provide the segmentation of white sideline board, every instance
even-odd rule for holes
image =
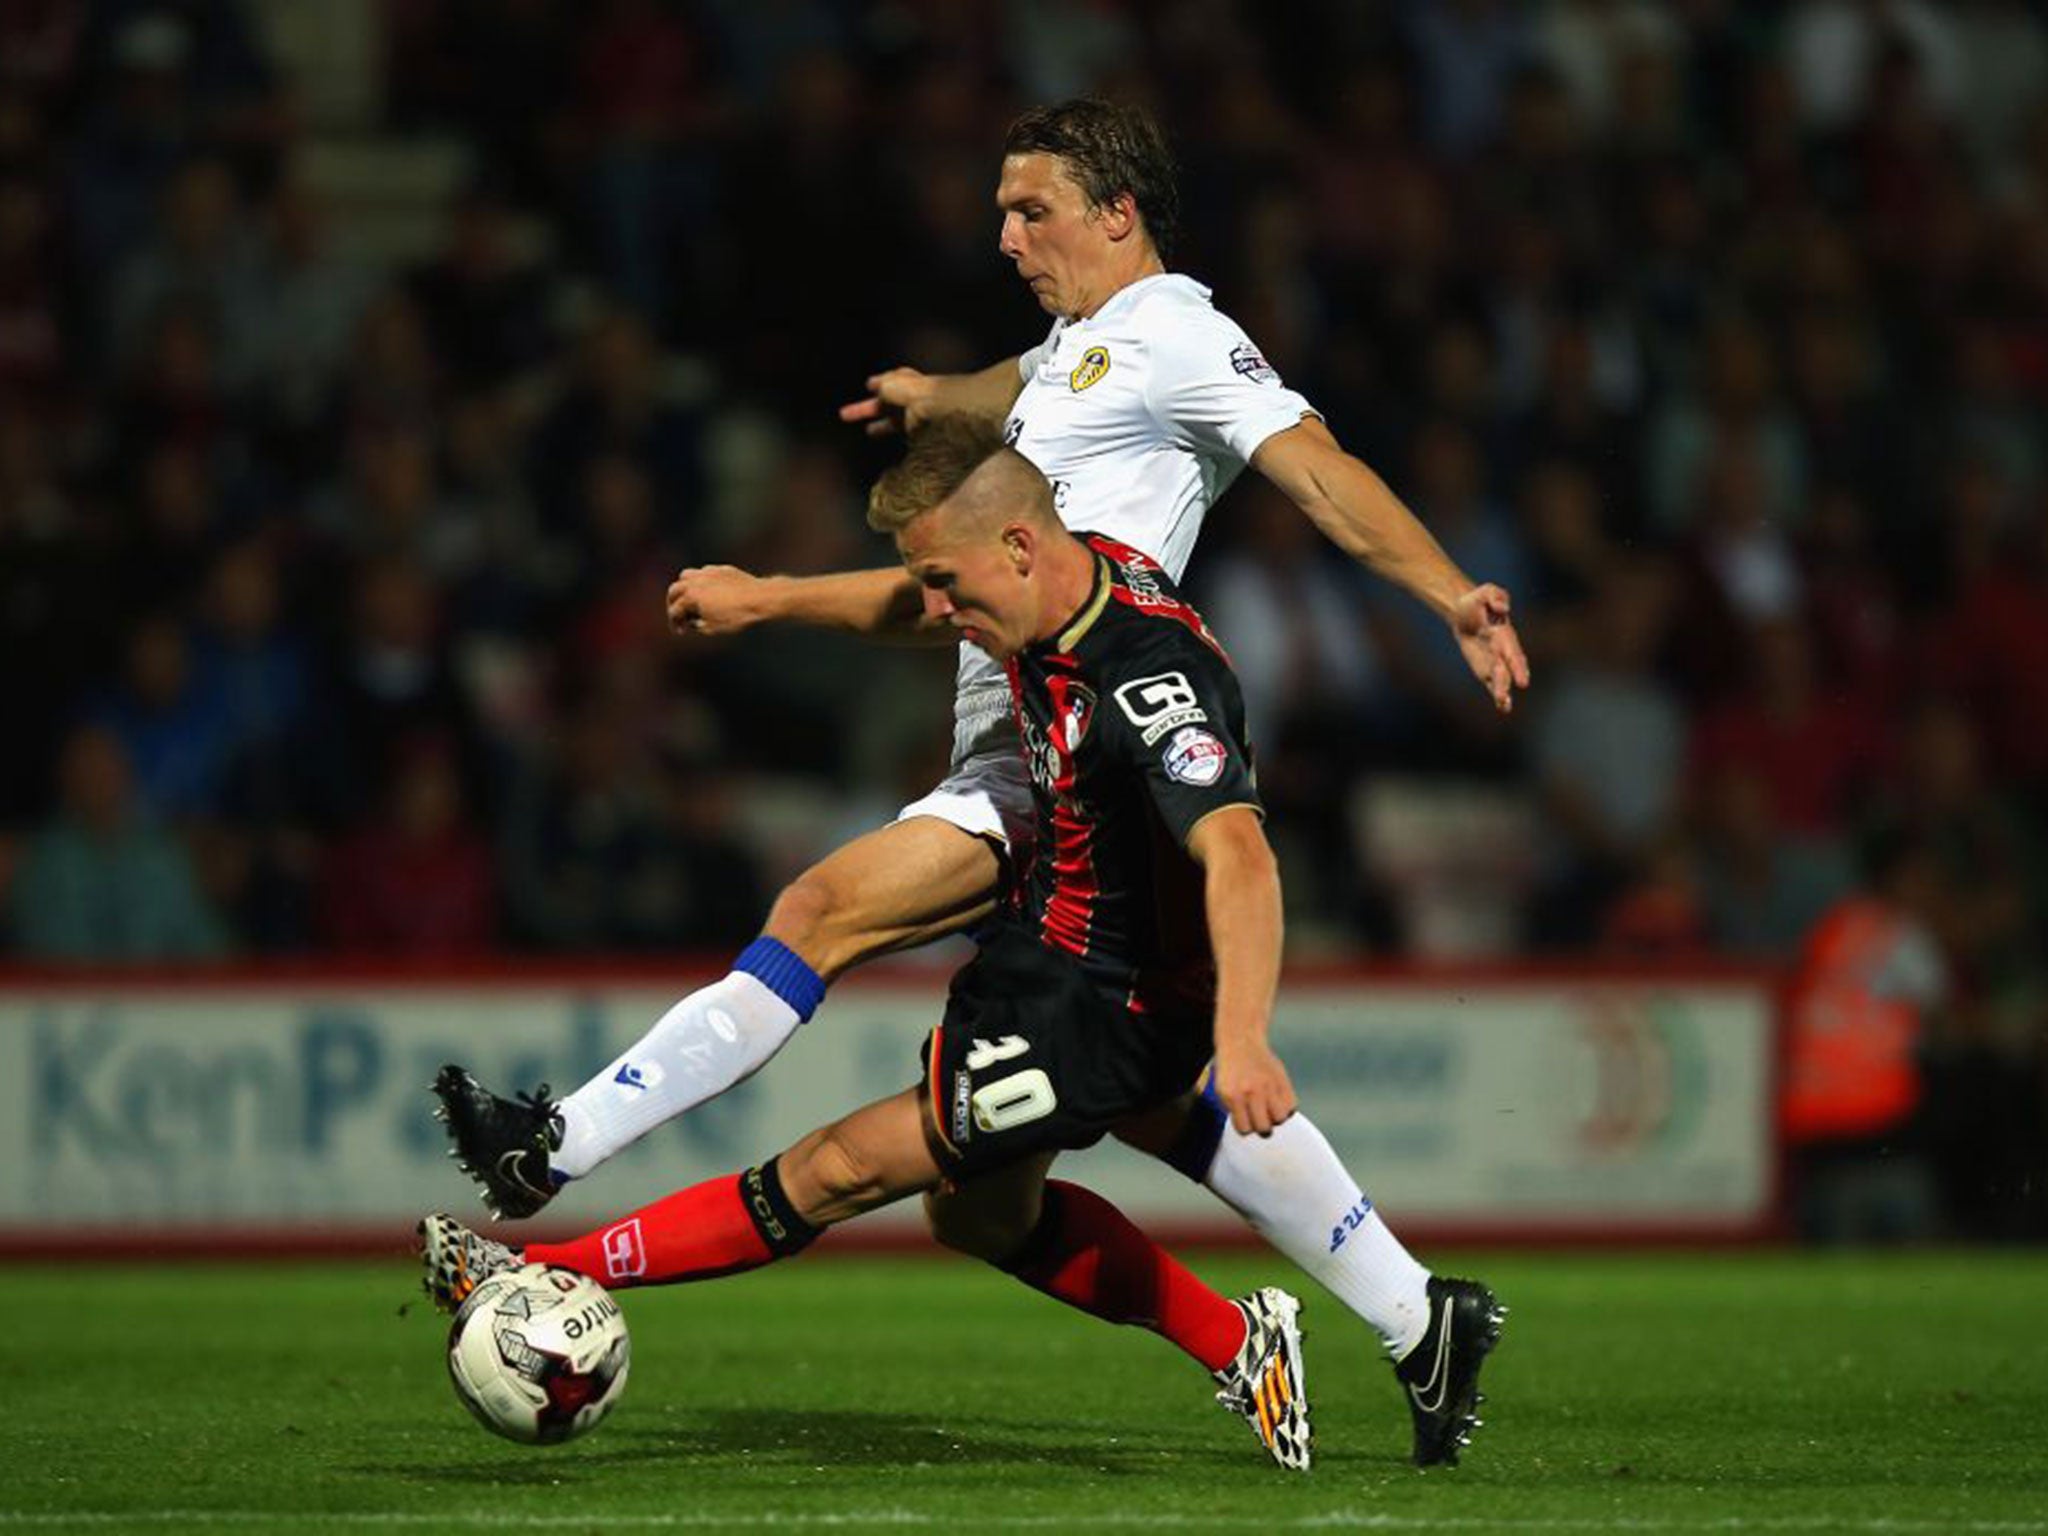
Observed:
[[[365,981],[0,986],[0,1237],[51,1229],[406,1229],[423,1209],[477,1207],[451,1163],[425,1087],[442,1061],[461,1060],[494,1086],[573,1085],[602,1068],[680,995],[688,979],[670,985]],[[1390,1219],[1435,1230],[1627,1237],[1631,1232],[1737,1234],[1768,1221],[1774,1196],[1772,1089],[1773,995],[1761,979],[1655,978],[1396,980],[1291,985],[1283,989],[1273,1034],[1307,1111]],[[593,1225],[676,1188],[765,1159],[805,1131],[913,1081],[918,1043],[942,1009],[942,979],[843,983],[778,1060],[720,1100],[661,1128],[555,1202],[559,1225]],[[1143,1220],[1188,1225],[1232,1220],[1204,1189],[1118,1145],[1063,1158],[1061,1175],[1092,1185]],[[914,1204],[867,1221],[915,1221]]]

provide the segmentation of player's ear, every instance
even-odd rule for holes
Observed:
[[[1134,196],[1126,190],[1099,206],[1099,215],[1110,240],[1122,241],[1138,229],[1138,216]]]
[[[1011,524],[1004,529],[1003,538],[1007,554],[1014,570],[1020,575],[1029,575],[1035,560],[1035,542],[1029,529],[1024,524]]]

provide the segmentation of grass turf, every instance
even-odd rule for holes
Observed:
[[[816,1256],[760,1274],[626,1297],[636,1356],[625,1402],[591,1438],[539,1451],[493,1441],[455,1404],[440,1361],[443,1326],[394,1265],[0,1269],[8,1304],[0,1359],[0,1529],[185,1531],[897,1529],[1082,1531],[1107,1528],[2048,1533],[2048,1351],[2036,1310],[2048,1290],[2048,1256],[1998,1252],[1838,1256],[1719,1253],[1651,1256],[1513,1255],[1470,1260],[1514,1308],[1504,1344],[1487,1369],[1488,1422],[1460,1469],[1421,1474],[1406,1466],[1407,1412],[1360,1326],[1320,1292],[1307,1291],[1308,1381],[1318,1420],[1318,1467],[1304,1478],[1271,1467],[1245,1427],[1211,1404],[1205,1378],[1166,1344],[1133,1330],[1111,1331],[963,1261]],[[1233,1293],[1283,1273],[1276,1260],[1197,1254],[1204,1276]]]

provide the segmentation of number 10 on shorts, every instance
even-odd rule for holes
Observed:
[[[1040,1119],[1055,1110],[1058,1101],[1049,1078],[1043,1070],[1032,1066],[978,1087],[970,1098],[976,1125],[982,1132],[997,1133]],[[1006,1035],[993,1042],[977,1037],[964,1063],[969,1072],[976,1073],[1029,1052],[1030,1043],[1019,1035]]]

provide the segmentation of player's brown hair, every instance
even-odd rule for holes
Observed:
[[[1017,455],[1006,445],[1000,425],[980,417],[949,413],[929,420],[912,435],[904,458],[881,475],[870,490],[867,523],[878,532],[895,533],[926,512],[951,498],[977,469],[999,454]]]
[[[1082,97],[1027,110],[1012,123],[1005,138],[1004,155],[1045,153],[1060,159],[1093,208],[1104,207],[1122,193],[1129,192],[1161,261],[1170,262],[1179,239],[1179,204],[1175,166],[1162,129],[1146,108],[1093,97]]]

